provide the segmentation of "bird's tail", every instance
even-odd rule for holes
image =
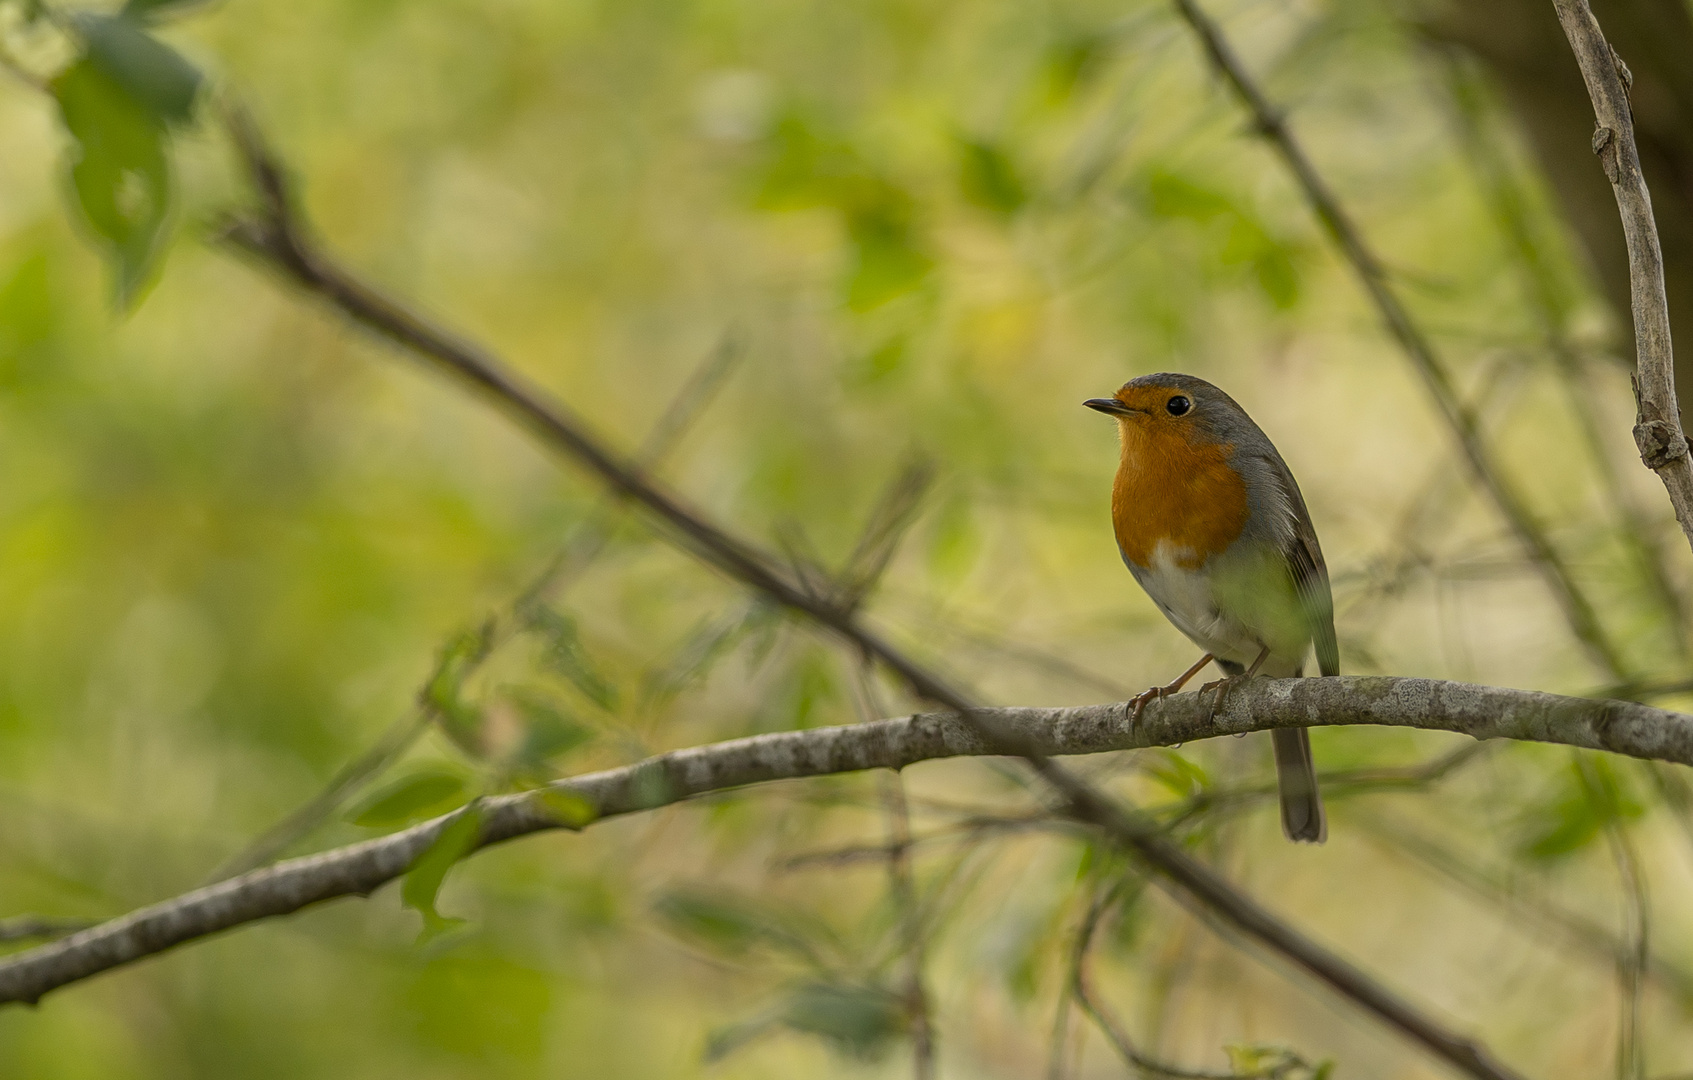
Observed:
[[[1278,778],[1282,824],[1286,835],[1291,841],[1322,843],[1327,835],[1326,818],[1317,782],[1308,732],[1303,728],[1272,729],[1274,754]]]

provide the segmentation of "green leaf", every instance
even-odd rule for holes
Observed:
[[[1314,1066],[1289,1048],[1278,1044],[1226,1044],[1224,1049],[1229,1059],[1231,1072],[1242,1077],[1265,1078],[1269,1080],[1324,1080],[1332,1072],[1333,1062],[1326,1061]]]
[[[1203,768],[1173,750],[1162,748],[1154,755],[1149,755],[1142,769],[1178,798],[1188,798],[1202,792],[1211,786],[1211,781]]]
[[[1223,215],[1233,215],[1238,213],[1234,203],[1223,193],[1170,172],[1159,170],[1152,173],[1147,182],[1148,205],[1154,215],[1166,218],[1177,218],[1205,222]]]
[[[109,247],[116,264],[116,295],[119,308],[127,308],[137,296],[152,267],[160,234],[170,208],[171,182],[163,129],[150,113],[99,65],[86,57],[68,68],[50,83],[67,130],[75,142],[71,172],[72,187],[84,221]]]
[[[174,16],[186,10],[203,4],[208,0],[128,0],[121,12],[122,16],[145,22],[152,22],[163,16]]]
[[[508,692],[507,697],[524,717],[525,729],[523,738],[513,755],[515,764],[522,769],[537,770],[553,760],[593,740],[596,734],[594,728],[564,713],[539,696],[527,693]]]
[[[913,290],[925,280],[933,266],[933,259],[919,247],[912,221],[911,199],[890,185],[878,183],[867,187],[847,209],[847,229],[854,248],[855,258],[847,283],[847,305],[855,311],[868,311]]]
[[[197,69],[173,49],[146,33],[138,21],[128,17],[79,13],[74,21],[87,46],[86,60],[114,81],[132,100],[163,124],[182,124],[191,120],[202,77]]]
[[[424,926],[419,939],[420,944],[464,924],[464,920],[442,916],[436,909],[435,900],[450,868],[472,851],[480,834],[483,818],[479,805],[473,802],[443,828],[434,841],[412,864],[402,883],[402,905],[418,911],[423,918]]]
[[[541,807],[560,821],[566,828],[579,829],[593,822],[598,816],[598,810],[589,800],[574,792],[565,789],[548,787],[540,789],[532,796]]]
[[[571,681],[584,695],[608,712],[616,712],[618,705],[618,695],[615,687],[601,674],[582,644],[576,623],[570,616],[547,607],[537,606],[529,613],[529,627],[544,637],[548,645],[545,659],[548,666]]]
[[[1102,67],[1101,59],[1105,56],[1110,38],[1104,33],[1073,33],[1062,37],[1049,47],[1045,58],[1044,69],[1047,95],[1053,105],[1065,102]]]
[[[708,1036],[703,1058],[706,1065],[719,1061],[759,1038],[775,1030],[781,1019],[776,1013],[771,1013],[714,1029]]]
[[[457,803],[465,789],[465,781],[459,774],[443,769],[435,768],[422,770],[396,780],[376,792],[358,808],[348,814],[348,819],[356,826],[384,828],[402,824],[443,813]]]
[[[887,1047],[888,1043],[908,1031],[909,1014],[903,999],[891,990],[877,985],[840,982],[805,983],[791,991],[781,1009],[781,1022],[792,1030],[826,1039],[842,1052],[861,1059],[873,1058]]]
[[[961,138],[959,142],[960,156],[960,184],[965,197],[974,204],[1002,216],[1008,217],[1016,213],[1027,201],[1027,192],[1011,160],[1002,148],[988,142]]]
[[[1644,808],[1624,790],[1613,768],[1603,758],[1592,757],[1574,762],[1550,800],[1530,812],[1526,834],[1520,845],[1521,854],[1533,859],[1557,860],[1579,851],[1591,843],[1610,825],[1641,816]]]
[[[486,656],[491,642],[490,627],[484,627],[458,635],[443,650],[437,662],[437,666],[423,692],[424,703],[436,713],[445,732],[462,751],[476,759],[485,756],[482,741],[483,715],[477,707],[463,700],[464,681],[481,663]]]
[[[726,892],[691,889],[675,889],[664,894],[654,905],[655,912],[672,933],[699,946],[737,960],[745,960],[751,949],[761,946],[775,949],[821,967],[814,942],[830,939],[828,927],[814,921],[787,918],[769,906]]]

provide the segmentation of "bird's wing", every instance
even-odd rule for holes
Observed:
[[[1326,676],[1339,675],[1338,647],[1334,625],[1333,603],[1328,573],[1312,520],[1297,484],[1285,463],[1276,458],[1270,458],[1273,474],[1280,483],[1287,498],[1292,520],[1292,529],[1282,548],[1292,571],[1301,604],[1309,624],[1321,673]]]

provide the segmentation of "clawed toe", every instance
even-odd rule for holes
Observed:
[[[1129,702],[1131,723],[1138,723],[1145,707],[1148,703],[1160,700],[1172,692],[1167,686],[1154,686],[1134,696]]]
[[[1250,673],[1229,676],[1212,681],[1203,685],[1198,692],[1202,696],[1209,691],[1216,690],[1215,694],[1207,712],[1207,724],[1213,723],[1229,692],[1238,685],[1242,685],[1254,676]]]

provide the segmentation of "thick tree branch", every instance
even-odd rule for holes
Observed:
[[[1558,18],[1574,51],[1597,116],[1592,147],[1615,194],[1627,244],[1637,361],[1634,385],[1638,407],[1634,438],[1643,462],[1657,473],[1665,486],[1683,532],[1693,545],[1693,464],[1675,396],[1673,357],[1663,259],[1649,195],[1637,150],[1628,91],[1632,78],[1623,62],[1607,42],[1586,0],[1553,0]]]
[[[1548,742],[1693,766],[1693,717],[1644,706],[1423,679],[1341,677],[1319,679],[1257,680],[1231,693],[1213,721],[1200,694],[1179,695],[1149,706],[1138,723],[1131,723],[1122,703],[1063,709],[1012,708],[976,710],[974,718],[1014,733],[1016,745],[1050,757],[1170,745],[1285,726],[1376,725],[1456,732],[1480,739],[1502,738]],[[579,799],[593,820],[629,814],[747,785],[879,768],[900,768],[928,760],[1006,752],[985,740],[979,725],[950,713],[930,713],[855,725],[762,735],[671,752],[635,764],[557,782],[540,791],[485,799],[480,847],[571,824],[561,815]],[[59,987],[205,936],[343,896],[367,894],[401,875],[454,816],[447,815],[394,834],[316,855],[286,861],[149,907],[0,961],[0,1003],[34,1000]],[[1510,1076],[1496,1067],[1486,1075]]]
[[[1192,27],[1213,70],[1228,83],[1252,116],[1256,129],[1284,161],[1309,205],[1356,274],[1387,327],[1428,389],[1439,413],[1456,438],[1475,479],[1492,500],[1532,562],[1539,569],[1572,630],[1592,660],[1615,678],[1627,678],[1623,657],[1607,635],[1592,606],[1515,486],[1505,477],[1482,436],[1474,413],[1463,404],[1443,359],[1393,291],[1383,265],[1286,124],[1285,119],[1256,84],[1217,26],[1194,0],[1172,0],[1181,17]]]
[[[1099,830],[1159,874],[1161,882],[1247,937],[1276,952],[1438,1058],[1480,1080],[1504,1080],[1514,1075],[1494,1062],[1482,1047],[1449,1031],[1366,975],[1280,920],[1166,837],[1157,824],[1142,814],[1118,806],[1050,759],[1036,736],[994,710],[977,710],[965,695],[864,624],[855,611],[811,590],[751,544],[690,509],[650,480],[638,466],[604,446],[569,408],[547,397],[488,354],[440,330],[366,284],[321,253],[298,226],[283,173],[244,114],[232,110],[229,123],[262,198],[261,214],[233,222],[225,233],[232,242],[359,323],[480,390],[562,454],[654,517],[681,547],[784,608],[809,619],[894,673],[915,696],[948,708],[979,745],[1019,757],[1059,795],[1064,813]],[[491,840],[504,839],[492,821],[485,823]],[[402,871],[422,848],[415,849],[392,873]],[[521,802],[508,810],[513,815],[526,806],[532,816],[540,812]],[[541,815],[548,824],[559,824],[555,815]]]

